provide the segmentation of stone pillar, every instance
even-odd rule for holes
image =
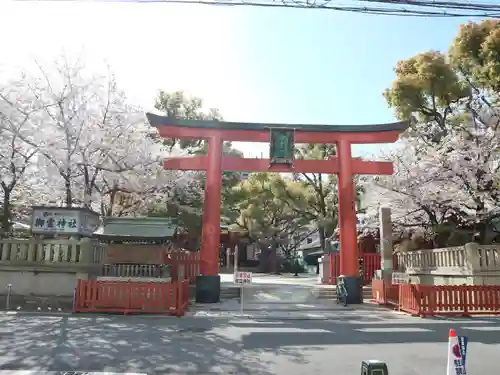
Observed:
[[[319,268],[318,283],[323,284],[328,284],[330,276],[330,256],[328,255],[324,255],[319,259],[318,260],[319,264]]]
[[[92,240],[89,238],[85,237],[80,240],[80,263],[88,265],[88,264],[92,264],[94,259],[94,249],[92,245]]]
[[[231,250],[232,249],[228,248],[226,250],[226,269],[230,269],[232,265],[231,262]]]
[[[468,270],[472,271],[473,276],[477,272],[481,271],[481,265],[479,253],[479,245],[476,243],[466,243],[464,247],[465,249],[465,265]]]
[[[238,271],[239,253],[239,248],[240,247],[236,246],[234,248],[234,261],[233,272],[237,272]]]
[[[380,233],[380,243],[381,265],[381,271],[383,279],[389,282],[391,281],[393,269],[393,232],[392,227],[391,212],[390,208],[386,207],[379,207]]]

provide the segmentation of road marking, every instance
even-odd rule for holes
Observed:
[[[274,333],[278,334],[289,333],[305,333],[303,332],[312,333],[334,333],[330,330],[320,329],[309,329],[305,328],[301,329],[302,328],[284,327],[231,327],[231,330],[235,331],[239,330],[243,332],[260,333]]]
[[[459,328],[469,330],[484,331],[500,331],[500,326],[490,326],[486,327],[480,326],[476,326],[478,327],[461,327]]]
[[[387,327],[374,327],[370,328],[359,328],[354,330],[367,333],[389,333],[410,332],[430,332],[433,330],[421,328],[415,327],[403,327],[399,328],[393,327],[395,328]]]

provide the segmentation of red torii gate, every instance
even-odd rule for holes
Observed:
[[[163,161],[165,169],[182,170],[206,170],[205,200],[203,222],[200,273],[204,275],[218,275],[219,260],[222,171],[228,171],[310,173],[338,174],[340,249],[340,272],[344,275],[350,303],[361,303],[357,239],[356,221],[354,174],[372,174],[389,175],[393,173],[393,162],[367,161],[352,157],[351,144],[394,143],[408,126],[407,122],[372,125],[320,125],[274,124],[227,122],[204,120],[179,120],[153,114],[147,113],[148,122],[158,129],[160,136],[164,138],[191,139],[208,139],[208,154],[200,156],[177,157]],[[267,159],[242,158],[222,155],[223,141],[262,142],[271,142],[272,130],[293,133],[291,143],[327,143],[336,144],[338,156],[323,160],[289,160],[282,163]],[[219,295],[213,297],[214,302],[218,301]]]

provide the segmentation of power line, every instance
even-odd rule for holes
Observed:
[[[189,4],[219,6],[246,6],[276,8],[312,9],[361,13],[377,15],[407,16],[420,17],[465,17],[500,18],[500,5],[498,0],[485,0],[479,2],[464,0],[447,1],[437,0],[352,0],[342,4],[343,0],[15,0],[19,2],[36,2],[40,3],[47,2],[102,3],[124,3],[147,4],[155,3],[174,4]]]

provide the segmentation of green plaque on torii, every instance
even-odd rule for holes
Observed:
[[[271,164],[287,164],[292,165],[294,157],[294,129],[272,128],[270,130],[270,160]]]

